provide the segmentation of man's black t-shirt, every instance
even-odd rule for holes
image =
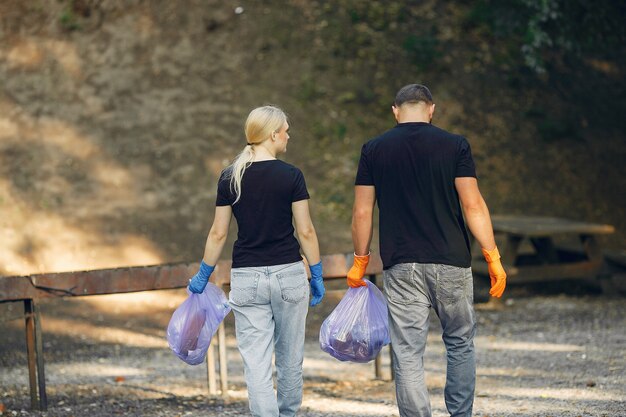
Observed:
[[[234,204],[235,196],[231,189],[228,168],[219,177],[216,206],[231,205],[238,225],[238,236],[233,249],[233,268],[277,265],[295,262],[302,260],[299,243],[294,236],[294,230],[292,222],[292,203],[309,198],[303,174],[298,168],[279,160],[255,161],[245,170],[241,185],[241,199]]]
[[[471,260],[468,237],[455,185],[455,177],[476,177],[475,168],[469,144],[464,137],[449,133],[428,123],[412,122],[402,123],[363,145],[355,185],[374,185],[379,209],[380,245],[381,258],[385,269],[400,263],[437,263],[469,268]]]

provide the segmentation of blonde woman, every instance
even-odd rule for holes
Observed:
[[[204,255],[199,272],[190,280],[189,290],[198,294],[203,291],[219,257],[226,239],[232,214],[238,223],[238,237],[234,244],[229,301],[235,316],[236,335],[239,350],[243,359],[250,407],[253,416],[266,417],[282,417],[295,416],[302,402],[302,368],[306,317],[308,309],[309,289],[306,271],[300,251],[306,256],[311,272],[311,306],[320,304],[325,292],[317,236],[309,214],[308,202],[309,196],[302,173],[298,168],[277,159],[278,155],[286,151],[289,138],[287,117],[281,109],[273,106],[255,108],[249,115],[244,128],[248,144],[231,165],[223,171],[218,183],[215,218],[207,239]],[[272,374],[272,354],[274,350],[277,375],[277,394],[274,393]],[[294,236],[294,222],[298,240]]]

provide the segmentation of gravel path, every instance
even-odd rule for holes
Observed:
[[[0,412],[4,416],[181,416],[247,416],[246,390],[242,375],[242,365],[233,336],[232,317],[227,318],[229,383],[229,399],[206,395],[206,366],[187,366],[168,351],[164,337],[164,329],[173,309],[185,298],[182,291],[159,291],[147,293],[103,296],[46,301],[42,306],[49,407],[47,414],[30,410],[20,304],[0,304],[0,313],[4,320],[0,325]],[[626,299],[597,296],[562,296],[537,295],[511,298],[501,305],[478,304],[479,334],[477,338],[477,388],[474,415],[479,416],[626,416]],[[301,417],[398,416],[390,379],[388,350],[383,351],[384,380],[373,380],[373,364],[352,364],[337,361],[318,349],[317,336],[321,322],[341,298],[342,291],[330,291],[322,307],[311,310],[307,322],[306,356],[304,366],[306,387]],[[443,387],[445,383],[445,360],[440,327],[435,317],[431,317],[431,328],[425,361],[434,417],[447,415],[443,401]]]

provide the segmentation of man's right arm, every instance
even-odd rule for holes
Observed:
[[[490,294],[495,297],[501,297],[506,286],[506,274],[502,266],[499,253],[495,242],[493,230],[488,208],[479,190],[476,177],[457,177],[455,180],[455,185],[465,217],[468,227],[473,235],[482,247],[482,252],[488,264],[488,268],[491,281],[491,287]]]
[[[373,212],[376,199],[375,194],[375,186],[357,185],[355,188],[355,200],[353,209],[352,230],[354,249],[354,263],[347,275],[347,280],[348,286],[353,287],[365,286],[366,284],[363,279],[369,260],[370,256],[369,252],[373,229]]]
[[[478,186],[477,179],[473,177],[457,177],[455,180],[455,185],[465,217],[468,227],[473,235],[482,247],[487,250],[492,250],[496,247],[489,211],[487,206],[479,190]]]
[[[369,253],[373,230],[373,217],[374,207],[376,199],[374,186],[365,186],[357,185],[355,188],[355,200],[353,208],[352,232],[355,254],[360,257]]]

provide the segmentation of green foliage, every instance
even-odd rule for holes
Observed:
[[[322,14],[324,24],[321,35],[326,39],[325,44],[330,46],[333,57],[348,60],[355,60],[360,64],[384,64],[383,59],[392,59],[394,54],[402,49],[394,32],[405,32],[409,29],[405,27],[407,10],[405,4],[401,2],[376,0],[366,2],[354,0],[345,1],[337,0],[331,0],[325,4]]]
[[[346,137],[348,130],[347,124],[341,121],[325,120],[314,122],[312,131],[318,145],[326,147],[330,146],[337,141],[343,141]]]
[[[298,99],[303,103],[306,103],[314,100],[324,95],[319,83],[310,75],[306,75],[301,79],[299,87],[297,94]]]
[[[67,31],[72,31],[80,29],[80,26],[77,15],[74,12],[74,1],[72,0],[67,4],[62,13],[59,19],[59,22],[62,28]]]
[[[527,118],[532,121],[535,125],[540,138],[545,142],[554,142],[562,140],[567,140],[574,141],[581,140],[580,131],[580,124],[576,118],[571,114],[561,115],[556,115],[545,109],[534,109],[526,113]]]
[[[328,100],[345,107],[352,114],[365,111],[368,129],[372,120],[387,120],[390,101],[398,87],[407,82],[423,82],[436,89],[452,76],[484,86],[486,94],[495,94],[492,88],[506,87],[520,96],[519,109],[522,118],[526,109],[534,106],[542,109],[541,117],[525,116],[535,128],[538,137],[545,141],[579,139],[590,120],[597,124],[617,126],[626,122],[620,115],[625,105],[623,75],[625,64],[626,26],[621,23],[626,14],[626,3],[607,0],[473,0],[462,2],[417,2],[340,0],[312,3],[312,30],[308,35],[316,40],[311,55],[315,56],[314,64],[295,90],[299,101],[323,107]],[[349,135],[340,127],[320,120],[311,130],[312,135],[328,145]],[[469,86],[453,94],[463,96],[469,110],[481,108],[487,101],[468,93],[476,90]],[[342,73],[341,82],[325,76],[330,70]]]
[[[576,140],[580,140],[579,130],[571,119],[556,119],[549,117],[547,117],[538,124],[538,131],[544,141],[553,141],[561,139]]]
[[[519,59],[528,67],[537,73],[544,73],[553,62],[566,56],[577,58],[590,55],[599,56],[615,56],[623,53],[623,48],[626,41],[626,27],[623,23],[626,13],[626,3],[609,0],[478,0],[472,4],[466,16],[465,22],[468,27],[489,35],[515,49],[517,53],[510,56]]]
[[[427,70],[436,60],[440,54],[437,48],[439,43],[437,38],[432,34],[418,35],[410,34],[404,39],[403,47],[409,55],[411,62],[415,65],[418,70]]]
[[[349,15],[353,24],[364,23],[370,28],[376,31],[383,31],[396,28],[398,23],[403,20],[404,13],[406,12],[405,5],[399,2],[381,1],[371,1],[367,2],[357,1],[350,1],[346,3]]]
[[[316,3],[318,7],[315,11],[315,36],[320,49],[316,52],[327,60],[325,65],[316,59],[315,69],[322,72],[331,68],[344,74],[342,85],[326,85],[327,81],[323,75],[316,77],[316,81],[325,85],[326,100],[330,97],[338,103],[350,105],[362,105],[388,112],[390,103],[399,83],[414,80],[417,74],[421,76],[428,71],[442,69],[441,50],[446,47],[439,38],[434,14],[423,15],[426,6],[417,7],[408,2],[375,0],[365,2],[358,0],[330,0],[326,2]],[[298,97],[316,98],[315,89],[320,87],[302,83]]]
[[[481,71],[502,77],[511,89],[533,97],[531,105],[542,107],[544,115],[540,119],[532,118],[540,138],[550,141],[566,138],[580,139],[582,130],[591,123],[604,127],[612,126],[622,130],[626,127],[626,120],[622,116],[626,110],[626,85],[623,80],[626,62],[626,2],[607,0],[475,0],[466,5],[462,25],[464,32],[470,35],[464,42],[469,46],[480,44],[479,52],[474,55],[475,64]]]
[[[80,27],[79,23],[78,23],[75,15],[69,10],[65,10],[62,14],[59,19],[61,25],[64,30],[71,31],[79,29]]]
[[[320,201],[317,205],[320,210],[321,221],[339,221],[347,223],[351,220],[351,206],[353,199],[353,187],[351,181],[337,181],[336,178],[341,178],[346,176],[341,172],[336,172],[331,170],[325,174],[328,179],[335,178],[334,180],[330,180],[324,181],[324,185],[320,188],[319,197]]]

